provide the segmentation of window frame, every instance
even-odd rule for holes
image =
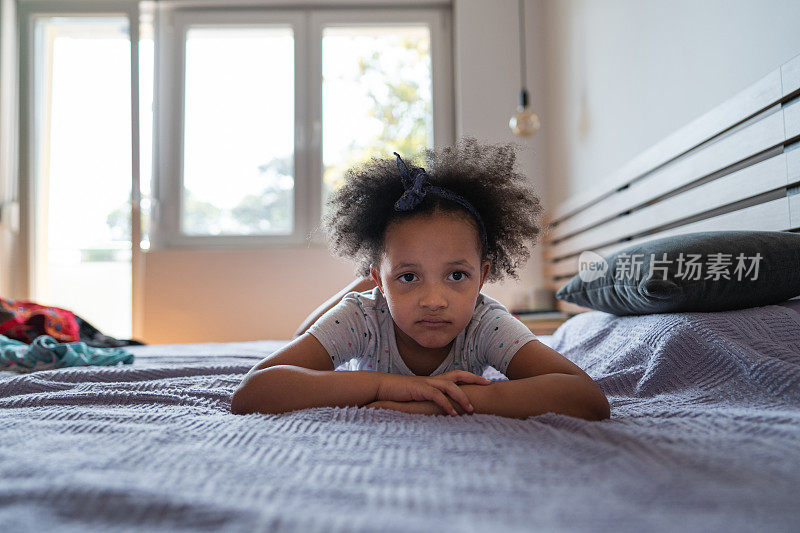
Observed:
[[[159,11],[157,19],[154,106],[154,167],[151,249],[194,248],[297,247],[303,245],[324,245],[325,236],[321,228],[322,202],[322,38],[324,28],[332,26],[349,27],[382,25],[391,26],[422,24],[430,28],[432,73],[433,147],[451,144],[454,139],[454,116],[450,10],[440,7],[397,7],[374,9],[360,7],[356,9],[320,8],[291,9],[262,7],[242,9],[216,10],[195,7],[167,8]],[[180,229],[183,195],[183,150],[185,51],[186,32],[192,27],[261,27],[270,25],[291,26],[294,32],[295,74],[294,183],[294,216],[293,233],[285,235],[186,235]]]
[[[159,35],[163,38],[156,46],[156,53],[162,61],[156,63],[156,80],[160,102],[154,106],[161,136],[156,145],[158,150],[154,197],[160,207],[153,235],[156,247],[215,246],[239,246],[267,240],[275,244],[297,243],[306,230],[305,221],[298,217],[303,208],[301,203],[306,195],[305,184],[296,178],[306,172],[304,157],[297,157],[305,145],[305,133],[297,126],[304,122],[303,106],[295,105],[294,158],[295,177],[294,192],[294,231],[288,235],[188,235],[181,232],[180,226],[183,209],[183,172],[185,105],[185,43],[188,30],[194,28],[290,26],[294,35],[294,102],[306,101],[307,71],[305,45],[306,20],[302,13],[285,10],[243,10],[215,11],[191,9],[181,9],[169,14],[171,20],[159,23]],[[160,114],[158,110],[171,110]]]

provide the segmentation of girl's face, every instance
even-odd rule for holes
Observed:
[[[472,317],[477,298],[489,269],[489,262],[481,262],[479,235],[475,227],[464,216],[453,213],[436,212],[409,218],[390,225],[385,233],[383,257],[378,268],[372,265],[371,274],[386,299],[395,324],[398,343],[418,351],[447,347],[461,331],[465,329]]]

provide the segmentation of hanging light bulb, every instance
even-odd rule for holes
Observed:
[[[520,102],[516,113],[513,114],[509,121],[509,126],[514,134],[520,136],[525,137],[533,135],[539,130],[541,125],[539,117],[528,105],[528,95],[527,90],[523,88],[520,94]]]
[[[525,36],[524,13],[524,0],[519,0],[520,70],[521,90],[519,96],[519,104],[516,111],[509,120],[509,127],[515,135],[525,137],[533,135],[539,130],[541,125],[539,117],[529,106],[529,97],[528,92],[525,86],[526,82],[526,59]]]

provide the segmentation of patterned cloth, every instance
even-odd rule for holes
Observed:
[[[29,343],[41,335],[48,335],[60,342],[75,342],[79,340],[79,328],[74,314],[70,311],[55,307],[50,307],[23,300],[14,301],[0,298],[0,334],[10,338]]]
[[[132,354],[120,348],[92,348],[82,342],[60,343],[52,337],[45,335],[39,336],[29,345],[0,334],[0,369],[7,369],[21,371],[48,370],[74,366],[102,366],[115,365],[120,362],[127,364],[132,364],[134,358]]]

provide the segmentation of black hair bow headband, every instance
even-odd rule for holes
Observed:
[[[397,152],[394,152],[397,166],[405,191],[394,205],[395,211],[412,211],[422,202],[427,194],[432,194],[457,203],[464,207],[475,219],[479,226],[482,244],[485,250],[487,243],[487,237],[483,221],[476,209],[463,197],[448,189],[429,184],[430,179],[424,168],[416,168],[410,170]]]

